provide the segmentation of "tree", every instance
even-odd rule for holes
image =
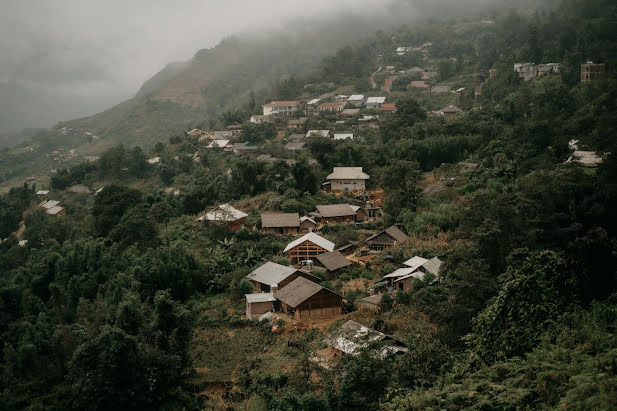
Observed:
[[[110,236],[113,240],[118,242],[124,247],[129,245],[136,244],[141,247],[155,246],[158,242],[158,229],[149,213],[150,208],[146,203],[141,203],[130,209],[123,215],[117,225],[110,231]]]
[[[403,210],[408,210],[415,211],[419,199],[420,191],[418,187],[420,176],[420,170],[417,162],[404,160],[394,160],[383,170],[381,184],[386,193],[384,208],[392,222],[396,221]]]
[[[142,196],[140,191],[123,186],[113,184],[108,186],[97,195],[92,209],[92,213],[95,218],[95,224],[100,235],[106,236],[120,220],[126,211],[141,202]]]

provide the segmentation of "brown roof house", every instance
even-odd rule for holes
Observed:
[[[321,217],[321,224],[330,224],[353,223],[356,221],[356,211],[353,207],[348,204],[333,204],[331,205],[317,205],[316,207],[317,211]]]
[[[255,293],[264,292],[272,292],[282,288],[297,278],[302,277],[312,280],[319,280],[318,278],[304,271],[299,270],[293,267],[285,266],[272,262],[267,262],[254,270],[245,277],[253,283],[253,289]]]
[[[369,249],[374,250],[382,250],[399,244],[407,240],[409,237],[399,229],[395,226],[391,226],[386,229],[366,239],[364,243],[368,245]]]
[[[287,285],[274,293],[274,297],[281,302],[282,311],[289,314],[293,319],[305,321],[310,320],[317,320],[342,315],[342,303],[343,297],[335,292],[302,277],[298,277]]]
[[[338,251],[334,251],[330,252],[324,253],[315,257],[314,262],[316,269],[320,270],[324,270],[329,272],[333,272],[346,267],[347,267],[353,264],[348,260]]]
[[[236,209],[228,204],[222,204],[204,215],[201,216],[196,220],[201,221],[210,221],[227,222],[230,230],[234,231],[240,229],[243,225],[246,218],[248,214]]]
[[[379,293],[381,294],[376,294],[368,296],[356,301],[356,303],[360,309],[369,311],[378,312],[381,308],[381,301],[383,294]]]
[[[336,330],[331,333],[324,341],[331,347],[335,354],[340,355],[346,354],[354,356],[359,354],[362,349],[367,347],[372,344],[378,345],[379,355],[380,358],[385,358],[395,354],[401,354],[407,352],[408,350],[403,342],[397,339],[370,328],[351,320],[349,320]]]
[[[334,243],[316,234],[311,232],[289,243],[283,251],[288,254],[290,263],[294,265],[306,260],[312,260],[318,255],[328,252],[334,251]]]
[[[262,231],[278,234],[298,234],[300,227],[300,219],[298,213],[265,213],[261,215],[261,221]]]
[[[323,103],[318,106],[318,111],[340,112],[343,111],[344,108],[346,104],[345,102],[326,102],[328,103]]]
[[[327,182],[324,184],[326,191],[338,192],[345,191],[345,192],[352,191],[365,191],[366,180],[367,180],[371,177],[362,171],[362,167],[333,167],[333,173],[327,176]]]
[[[317,223],[311,218],[307,216],[304,216],[300,218],[300,233],[307,233],[311,232],[317,227]]]
[[[400,291],[413,289],[414,286],[417,281],[433,283],[439,280],[440,276],[440,267],[442,263],[438,257],[435,257],[429,260],[419,256],[415,256],[403,263],[406,267],[400,268],[393,272],[384,276],[384,279],[389,281],[391,286]]]
[[[255,293],[251,294],[245,294],[246,302],[246,314],[249,319],[257,319],[267,312],[272,312],[274,309],[274,303],[277,301],[274,297],[273,293]]]

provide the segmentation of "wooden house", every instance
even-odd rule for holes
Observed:
[[[268,312],[272,312],[274,309],[274,304],[277,300],[274,297],[273,293],[255,293],[251,294],[245,294],[246,302],[246,314],[249,319],[258,319],[262,315]]]
[[[304,216],[300,218],[300,224],[299,229],[300,233],[307,233],[311,232],[317,227],[317,223],[311,218],[307,216]]]
[[[282,311],[288,314],[295,320],[317,320],[342,315],[342,303],[343,297],[333,291],[326,288],[303,277],[299,277],[274,293],[274,297],[280,301]]]
[[[265,213],[261,215],[261,224],[263,232],[269,232],[277,234],[297,234],[300,229],[300,219],[298,213]]]
[[[302,128],[308,119],[305,117],[300,117],[302,118],[294,119],[290,119],[287,124],[287,128],[289,129],[296,128]]]
[[[252,282],[254,293],[265,292],[273,292],[284,287],[292,281],[299,277],[303,277],[315,281],[319,281],[319,278],[314,276],[308,272],[302,271],[293,267],[285,266],[272,262],[267,262],[254,270],[245,277]]]
[[[427,273],[420,271],[416,271],[412,273],[402,277],[398,278],[393,281],[393,285],[397,291],[408,291],[413,289],[417,281],[426,282],[427,278]],[[430,282],[432,283],[435,281],[433,280]]]
[[[294,265],[306,260],[313,260],[316,256],[326,252],[330,252],[334,250],[334,243],[314,233],[309,233],[289,243],[284,250],[284,253],[287,253],[290,263]]]
[[[408,351],[405,344],[401,341],[393,337],[367,327],[354,321],[350,320],[331,333],[324,341],[333,351],[335,355],[358,355],[362,349],[367,347],[372,344],[378,344],[379,357],[385,358],[395,354],[401,354]]]
[[[375,250],[379,251],[399,244],[407,240],[409,237],[399,229],[395,226],[391,226],[386,229],[366,239],[364,242],[371,250]]]
[[[233,144],[233,152],[239,155],[253,153],[257,151],[258,147],[254,144],[249,141],[246,142]]]
[[[356,221],[356,211],[351,205],[347,204],[332,204],[330,205],[317,205],[316,208],[321,218],[321,223],[326,225],[330,224],[334,224],[353,223]]]
[[[228,204],[224,204],[217,207],[211,211],[202,216],[197,219],[199,221],[204,221],[227,222],[230,230],[234,231],[240,229],[243,225],[245,221],[248,214],[236,209]]]
[[[432,274],[435,278],[439,279],[440,275],[440,269],[442,262],[438,257],[434,257],[429,260],[418,256],[414,256],[414,257],[404,262],[403,264],[408,267],[413,269],[415,271],[428,272]]]
[[[366,220],[368,216],[368,214],[364,207],[362,207],[355,205],[351,205],[351,207],[355,212],[356,213],[355,220],[357,222],[361,222]]]
[[[380,311],[381,307],[381,301],[383,294],[379,293],[381,294],[376,294],[364,297],[356,301],[356,303],[360,309],[368,311],[376,312]]]
[[[365,191],[366,181],[371,177],[362,171],[362,167],[334,167],[333,172],[326,177],[327,182],[325,186],[326,191],[337,192],[346,191],[344,192]]]
[[[335,250],[331,252],[327,252],[316,256],[313,261],[314,261],[314,266],[318,269],[325,270],[323,271],[333,272],[346,267],[347,267],[353,264],[343,256],[340,252]]]

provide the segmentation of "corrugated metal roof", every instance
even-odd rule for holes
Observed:
[[[302,277],[298,277],[281,289],[275,292],[274,296],[279,300],[293,308],[294,308],[323,289],[324,287],[307,279]]]
[[[308,241],[325,249],[328,251],[333,251],[335,244],[332,242],[314,233],[309,233],[289,243],[284,250],[285,253],[289,250],[306,241]]]
[[[360,101],[364,99],[364,95],[352,95],[346,100],[349,101]]]
[[[307,216],[304,216],[300,218],[300,223],[302,223],[307,220],[311,222],[312,224],[317,225],[317,224],[314,220]]]
[[[329,205],[317,205],[316,208],[320,215],[325,218],[334,217],[351,216],[356,214],[356,211],[348,204],[333,204]]]
[[[418,267],[413,268],[407,267],[403,267],[405,268],[400,268],[391,273],[387,274],[382,278],[398,278],[406,276],[414,272]]]
[[[281,107],[292,106],[296,106],[299,104],[298,101],[273,101],[273,102],[265,104],[263,105],[266,107]]]
[[[430,260],[427,259],[419,256],[415,256],[410,259],[402,263],[405,265],[409,267],[415,271],[417,269]]]
[[[59,206],[54,206],[46,210],[46,213],[51,215],[55,215],[59,213],[63,210],[63,207]]]
[[[326,269],[330,271],[334,271],[348,266],[353,264],[348,260],[338,251],[333,251],[327,253],[321,254],[315,257]]]
[[[278,264],[273,262],[267,262],[247,275],[246,278],[264,284],[275,286],[289,276],[297,271],[295,268]]]
[[[307,138],[313,136],[317,136],[328,137],[330,133],[330,130],[308,130],[308,131],[305,136]]]
[[[252,294],[246,294],[245,297],[248,303],[273,302],[277,300],[275,298],[273,293],[254,293]]]
[[[228,204],[222,204],[215,209],[202,216],[197,219],[200,221],[221,221],[232,222],[248,216],[248,214],[234,208]]]
[[[386,98],[387,97],[368,97],[365,104],[367,105],[376,104],[381,104],[385,102]]]
[[[339,134],[334,134],[334,140],[339,140],[352,139],[354,138],[354,134],[352,133],[343,133]]]
[[[58,205],[59,203],[59,201],[54,200],[50,200],[44,203],[40,206],[48,210]]]
[[[299,213],[266,213],[261,215],[261,222],[262,228],[294,227],[299,227],[300,222]]]
[[[406,241],[409,237],[399,229],[395,226],[391,226],[386,229],[367,238],[364,242],[368,242],[373,239],[384,233],[388,235],[399,243]]]
[[[222,148],[227,146],[230,142],[230,140],[226,139],[215,139],[217,140],[213,140],[207,147],[208,148]]]
[[[362,171],[362,167],[333,167],[333,173],[327,176],[327,180],[338,179],[365,179],[365,180],[370,178],[370,176]]]
[[[432,259],[422,265],[425,269],[436,277],[439,277],[440,269],[442,262],[438,257],[433,257]]]

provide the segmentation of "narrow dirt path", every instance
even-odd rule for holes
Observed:
[[[381,71],[381,65],[377,70],[370,75],[369,80],[370,83],[372,88],[374,89],[378,86],[377,85],[373,77]]]

